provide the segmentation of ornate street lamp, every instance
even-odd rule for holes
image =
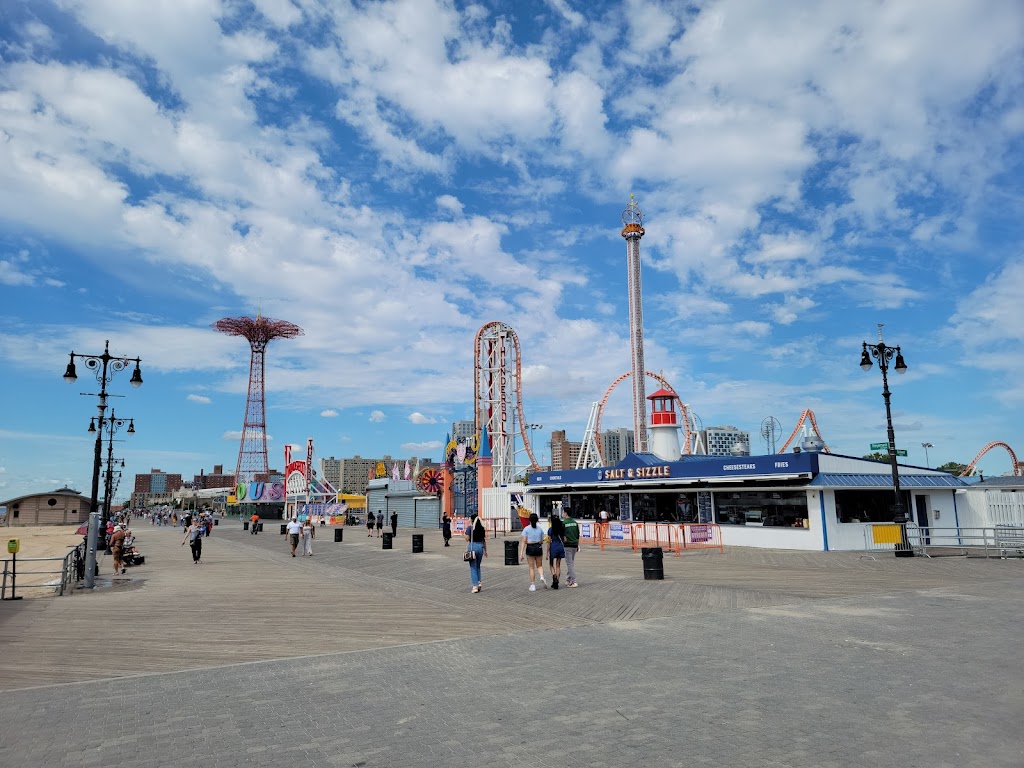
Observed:
[[[98,416],[90,421],[89,432],[96,434],[90,502],[90,521],[86,560],[86,588],[92,588],[94,584],[96,557],[97,531],[92,522],[92,515],[99,513],[99,484],[102,453],[103,432],[108,420],[105,416],[108,395],[106,388],[114,375],[134,363],[135,367],[130,380],[132,387],[137,388],[143,384],[140,365],[141,358],[117,357],[109,354],[109,339],[105,343],[104,352],[100,355],[85,355],[72,352],[63,379],[70,384],[77,380],[76,357],[93,373],[100,386],[98,409]],[[106,510],[100,522],[104,530],[109,512],[109,506],[104,504]],[[134,433],[134,425],[129,419],[129,432]]]
[[[873,368],[872,359],[877,361],[883,380],[883,395],[886,411],[888,447],[895,498],[894,503],[894,522],[903,526],[907,521],[906,509],[900,488],[894,432],[891,414],[890,393],[887,374],[890,362],[894,361],[893,369],[899,374],[905,374],[907,367],[899,346],[893,347],[885,344],[882,338],[882,324],[878,324],[878,344],[869,345],[864,341],[860,366],[865,372]],[[904,528],[904,545],[906,541]]]

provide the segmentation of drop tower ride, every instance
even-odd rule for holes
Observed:
[[[646,416],[647,400],[645,392],[645,375],[642,302],[640,241],[645,233],[642,223],[642,213],[631,193],[629,202],[621,217],[624,227],[621,232],[622,237],[626,240],[631,362],[633,421],[635,452],[644,453],[648,451]]]

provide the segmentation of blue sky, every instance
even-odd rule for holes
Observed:
[[[731,423],[757,435],[762,419],[774,415],[788,435],[804,408],[812,408],[832,450],[859,456],[885,437],[880,375],[858,369],[860,346],[884,322],[887,341],[902,345],[910,371],[892,384],[897,443],[920,465],[929,441],[931,464],[969,460],[990,440],[1004,440],[1022,452],[1024,232],[1024,6],[1014,0],[744,3],[602,2],[344,2],[340,0],[21,0],[0,6],[0,333],[5,411],[0,427],[0,498],[68,484],[87,491],[92,467],[87,421],[95,412],[86,375],[72,388],[61,380],[69,351],[142,356],[145,385],[132,391],[125,372],[112,385],[116,412],[136,419],[137,433],[118,446],[129,476],[155,467],[188,475],[237,458],[249,359],[246,345],[209,329],[221,317],[261,312],[301,325],[305,336],[271,345],[267,375],[271,464],[281,466],[282,445],[315,437],[318,456],[438,455],[449,423],[471,415],[473,337],[483,323],[499,319],[515,327],[522,345],[526,418],[581,439],[591,404],[629,364],[624,244],[619,217],[632,191],[644,212],[643,271],[647,367],[665,375],[706,426]],[[629,424],[628,389],[621,386],[609,402],[605,426]],[[1008,456],[992,452],[980,464],[991,475],[1010,471]]]

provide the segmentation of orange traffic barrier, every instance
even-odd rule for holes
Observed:
[[[691,523],[678,525],[678,536],[679,545],[682,550],[707,549],[718,549],[720,553],[724,551],[720,525],[711,523]]]

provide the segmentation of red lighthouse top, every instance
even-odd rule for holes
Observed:
[[[668,425],[677,426],[677,415],[675,409],[675,402],[678,398],[678,395],[669,389],[663,388],[646,397],[652,402],[651,423],[652,426]]]

